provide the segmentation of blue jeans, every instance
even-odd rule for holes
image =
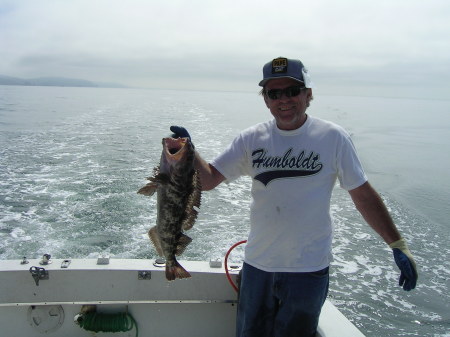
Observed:
[[[295,273],[278,272],[274,273],[262,271],[245,263],[242,270],[237,319],[237,337],[308,337],[315,336],[317,329],[320,312],[328,293],[329,277],[329,268],[314,272]]]

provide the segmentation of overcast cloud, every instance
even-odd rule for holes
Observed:
[[[419,95],[449,98],[450,88],[450,0],[380,0],[376,1],[356,0],[316,0],[312,1],[294,0],[275,1],[253,0],[228,1],[200,0],[119,0],[39,0],[0,0],[0,74],[25,78],[52,76],[79,78],[100,82],[115,82],[137,87],[257,91],[263,64],[276,57],[283,56],[301,59],[309,69],[316,87],[316,93]]]

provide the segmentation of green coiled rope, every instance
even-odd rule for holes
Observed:
[[[80,327],[88,331],[101,332],[124,332],[132,330],[134,326],[136,329],[136,337],[138,337],[138,327],[136,322],[134,318],[128,313],[123,313],[109,314],[93,312],[88,312],[83,314],[79,317],[77,321]]]

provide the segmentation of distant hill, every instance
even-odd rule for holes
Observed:
[[[10,85],[33,86],[49,86],[72,87],[103,87],[118,88],[122,88],[127,87],[121,84],[109,83],[97,83],[86,80],[81,79],[77,79],[58,77],[44,77],[28,79],[17,78],[8,76],[0,75],[0,85]]]

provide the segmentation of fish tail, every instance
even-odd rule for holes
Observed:
[[[170,265],[166,264],[166,276],[167,280],[172,281],[176,279],[177,278],[181,279],[183,278],[187,278],[191,277],[190,273],[187,271],[175,260],[173,265]]]

